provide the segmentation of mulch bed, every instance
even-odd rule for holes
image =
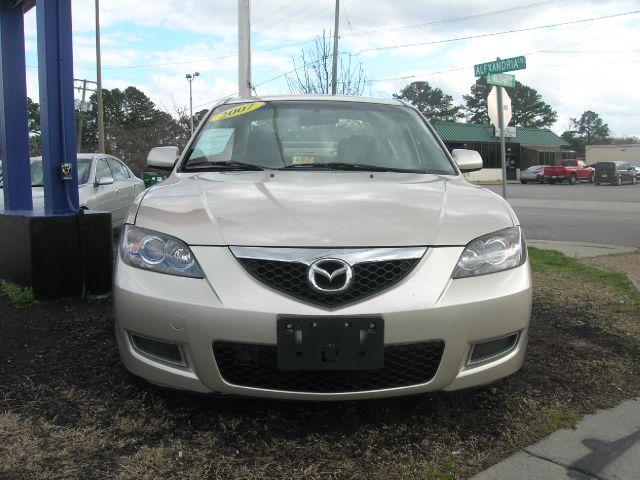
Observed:
[[[129,375],[119,362],[112,324],[111,300],[45,302],[17,310],[0,294],[0,479],[38,479],[299,478],[411,478],[422,479],[465,478],[563,426],[571,425],[580,415],[640,395],[640,338],[622,328],[630,318],[624,295],[594,283],[569,291],[571,279],[558,272],[535,273],[536,290],[527,359],[523,370],[494,386],[464,393],[424,395],[398,399],[339,403],[309,403],[195,396],[159,389]]]

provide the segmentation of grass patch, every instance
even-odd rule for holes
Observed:
[[[552,270],[570,275],[575,278],[574,287],[583,282],[593,282],[602,284],[616,289],[620,294],[625,295],[630,294],[634,296],[638,295],[637,291],[624,273],[615,271],[607,271],[582,263],[575,259],[553,250],[545,250],[529,247],[528,250],[532,267],[533,270],[542,272]]]
[[[29,307],[38,303],[34,293],[31,287],[24,287],[11,282],[3,282],[1,287],[2,291],[9,299],[14,306],[18,308],[22,308]]]
[[[573,427],[583,417],[578,411],[562,411],[557,409],[549,408],[543,414],[544,421],[539,426],[538,434],[543,437],[548,435],[557,430],[564,428]]]

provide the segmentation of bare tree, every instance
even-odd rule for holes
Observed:
[[[315,39],[313,47],[307,52],[303,49],[299,60],[293,59],[294,69],[291,75],[286,76],[289,89],[291,93],[300,94],[329,94],[331,90],[333,45],[331,38],[331,33],[327,34],[323,29],[322,36]],[[363,71],[362,63],[353,61],[353,56],[349,54],[345,56],[340,56],[338,70],[338,77],[337,94],[360,96],[364,93],[366,86],[370,83]]]

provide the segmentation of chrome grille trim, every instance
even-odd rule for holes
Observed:
[[[325,258],[336,258],[344,261],[353,266],[359,263],[414,259],[422,258],[428,249],[427,247],[393,247],[371,248],[303,248],[269,247],[231,246],[230,250],[236,258],[301,263],[309,266],[317,260]]]

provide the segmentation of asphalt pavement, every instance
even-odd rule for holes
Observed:
[[[507,184],[507,199],[513,207],[523,226],[527,239],[579,242],[640,248],[640,184],[617,186],[602,185],[598,186],[586,182],[574,185],[562,184],[514,184]],[[485,187],[499,194],[501,193],[501,185],[486,185]]]

